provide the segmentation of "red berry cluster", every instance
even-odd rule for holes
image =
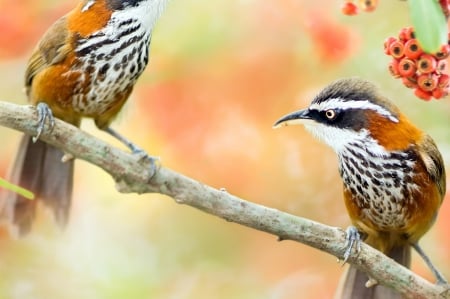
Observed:
[[[358,14],[358,10],[360,7],[363,11],[368,12],[374,11],[376,9],[378,2],[378,0],[359,0],[359,6],[352,1],[350,0],[345,0],[341,7],[342,14],[349,15],[349,16]]]
[[[432,55],[423,52],[417,40],[414,36],[413,27],[402,28],[397,38],[393,37],[387,38],[384,44],[385,53],[393,57],[389,65],[389,69],[392,75],[396,78],[401,78],[405,86],[409,88],[414,88],[416,96],[424,100],[429,100],[432,98],[440,99],[448,94],[450,89],[450,78],[447,73],[447,58],[450,54],[450,48],[449,44],[443,45],[440,50]]]

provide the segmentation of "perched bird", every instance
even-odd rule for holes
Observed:
[[[415,248],[427,263],[440,283],[446,283],[444,278],[431,263],[419,246],[418,241],[430,228],[435,220],[443,200],[446,189],[445,171],[442,157],[432,138],[412,124],[372,83],[356,78],[349,78],[335,81],[321,91],[313,100],[308,108],[288,114],[277,121],[274,126],[278,127],[288,125],[303,124],[307,130],[331,147],[337,153],[339,164],[339,172],[343,182],[344,201],[353,227],[347,231],[350,245],[346,253],[347,258],[355,241],[360,236],[368,244],[388,255],[404,266],[409,267],[411,246]],[[344,284],[342,298],[401,298],[400,294],[381,285],[355,268],[350,267]]]
[[[22,235],[30,230],[36,211],[36,205],[41,201],[51,208],[58,224],[65,225],[68,219],[71,201],[73,170],[73,160],[60,162],[65,153],[37,139],[47,123],[53,124],[53,116],[79,127],[82,117],[93,118],[97,127],[111,134],[126,144],[134,153],[141,150],[110,128],[110,124],[118,114],[130,95],[136,82],[148,63],[150,41],[155,23],[165,7],[167,0],[82,0],[74,9],[54,23],[43,36],[32,53],[27,66],[25,76],[25,90],[30,103],[36,105],[39,116],[38,132],[33,141],[31,136],[23,136],[12,171],[11,181],[34,192],[37,199],[32,201],[12,192],[5,196],[1,204],[3,217],[8,218]]]

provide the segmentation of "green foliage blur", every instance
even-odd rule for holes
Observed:
[[[447,22],[439,2],[435,1],[411,0],[409,3],[410,13],[412,22],[415,29],[415,33],[422,49],[428,53],[434,53],[439,51],[442,45],[447,43],[448,39],[448,30]]]
[[[450,99],[430,102],[420,101],[387,71],[388,57],[383,54],[383,39],[397,34],[400,28],[410,25],[408,6],[404,1],[381,1],[375,12],[349,17],[340,14],[341,1],[273,0],[172,0],[158,24],[152,39],[150,63],[123,112],[112,126],[155,156],[160,156],[163,165],[248,200],[331,225],[342,227],[349,225],[342,198],[335,153],[298,127],[272,130],[271,125],[280,116],[307,105],[317,91],[334,79],[350,76],[359,76],[376,82],[416,124],[432,135],[441,149],[450,173]],[[332,298],[343,269],[334,257],[290,241],[277,242],[276,237],[221,220],[157,194],[145,195],[123,195],[115,190],[113,180],[101,170],[82,161],[76,161],[74,200],[70,223],[64,231],[55,228],[46,211],[42,211],[32,234],[21,240],[12,240],[5,231],[0,231],[0,299],[100,299],[145,298],[194,299],[219,298],[255,299]],[[26,104],[26,98],[22,91],[24,69],[30,52],[47,27],[75,5],[75,0],[18,1],[0,0],[0,100]],[[422,241],[422,245],[446,276],[450,278],[450,200],[447,196],[435,225]],[[5,177],[21,134],[0,127],[2,144],[0,158],[0,177]],[[83,129],[120,147],[115,141],[96,129],[91,120],[85,120]],[[433,278],[420,259],[414,255],[413,270],[429,279]]]

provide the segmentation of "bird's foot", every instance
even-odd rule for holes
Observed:
[[[149,174],[149,178],[152,178],[155,173],[156,173],[160,166],[160,158],[158,157],[154,157],[149,155],[143,150],[139,148],[136,149],[138,150],[133,150],[132,153],[138,157],[139,161],[148,161],[150,170]]]
[[[120,134],[116,131],[109,127],[108,127],[104,129],[107,133],[114,137],[125,145],[131,150],[132,154],[136,156],[136,158],[137,156],[139,161],[148,161],[150,165],[150,177],[151,177],[155,174],[159,167],[157,162],[159,162],[161,158],[150,156],[149,154],[129,140]]]
[[[45,128],[46,121],[47,122],[49,123],[49,130],[52,131],[55,124],[55,119],[53,115],[52,111],[48,105],[45,103],[41,102],[39,103],[38,103],[36,107],[38,115],[37,132],[36,136],[32,137],[33,143],[37,141]]]
[[[361,236],[357,228],[353,226],[349,226],[346,230],[346,246],[347,246],[346,250],[344,254],[344,258],[343,263],[345,264],[348,260],[351,254],[353,248],[355,247],[356,253],[359,253],[361,249]]]

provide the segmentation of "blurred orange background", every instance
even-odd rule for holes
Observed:
[[[389,58],[383,54],[383,42],[386,37],[396,35],[400,28],[410,25],[407,3],[403,1],[381,1],[376,12],[350,17],[340,14],[341,1],[271,0],[183,0],[170,2],[153,35],[150,63],[123,112],[113,126],[152,155],[161,157],[162,164],[193,178],[251,201],[331,225],[345,227],[349,225],[342,198],[335,154],[299,127],[271,130],[272,123],[282,115],[308,105],[315,93],[332,80],[348,76],[359,76],[376,82],[416,124],[431,134],[438,144],[450,173],[450,99],[426,103],[418,100],[386,71]],[[343,269],[332,256],[291,241],[278,242],[275,236],[230,223],[187,206],[179,205],[169,198],[156,194],[147,195],[121,194],[115,190],[113,179],[101,170],[83,161],[76,161],[74,200],[70,225],[60,233],[46,217],[42,217],[31,235],[21,240],[0,239],[0,298],[24,299],[35,298],[173,298],[262,298],[279,299],[302,298],[332,298]],[[33,1],[0,0],[0,100],[26,104],[22,90],[25,65],[32,48],[49,25],[75,5],[77,1],[59,0]],[[434,228],[422,239],[422,246],[446,276],[450,279],[450,199],[447,195]],[[15,153],[20,133],[0,127],[2,143],[0,158],[0,176],[4,178]],[[95,128],[91,120],[85,120],[82,129],[119,146],[116,142]],[[413,270],[429,279],[433,278],[422,262],[414,253]]]

